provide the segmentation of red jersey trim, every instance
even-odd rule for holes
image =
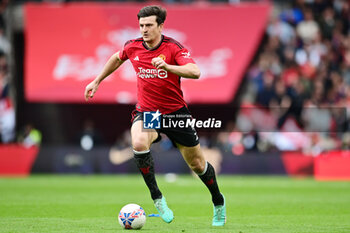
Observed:
[[[149,48],[143,40],[141,41],[143,41],[142,46],[143,44],[144,48],[150,51],[153,51],[159,48],[162,44],[164,40],[164,36],[162,34],[161,39],[161,40],[158,45],[152,48]]]
[[[130,40],[128,40],[124,45],[124,47],[131,43],[138,41],[143,41],[142,37],[139,38]]]
[[[163,35],[162,36],[161,40],[158,45],[153,48],[149,48],[144,41],[142,37],[135,39],[129,40],[125,43],[124,47],[131,43],[136,42],[141,42],[142,40],[142,46],[143,44],[144,48],[150,51],[153,51],[159,48],[163,42],[168,43],[172,43],[176,45],[181,49],[185,48],[184,47],[181,43],[172,38],[167,37]]]
[[[133,42],[135,41],[133,40],[128,40],[124,45],[124,47]]]
[[[165,37],[164,42],[168,43],[172,43],[177,45],[180,49],[183,49],[184,47],[181,43],[172,38],[166,38]]]

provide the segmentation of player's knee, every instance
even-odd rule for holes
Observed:
[[[149,146],[146,139],[142,138],[143,137],[139,137],[134,139],[132,144],[134,152],[135,151],[140,151],[138,152],[149,150]]]
[[[192,170],[196,173],[198,174],[203,172],[205,168],[205,163],[203,164],[201,160],[202,159],[195,159],[191,161],[189,165],[191,169]]]

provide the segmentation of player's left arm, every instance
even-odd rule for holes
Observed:
[[[164,60],[159,57],[157,57],[152,59],[152,65],[156,67],[158,69],[163,69],[167,71],[175,74],[181,77],[185,78],[198,79],[200,76],[200,71],[197,65],[193,63],[188,63],[184,65],[173,65],[167,64]]]

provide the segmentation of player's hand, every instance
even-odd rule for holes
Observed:
[[[167,65],[168,65],[164,60],[159,57],[156,57],[152,59],[152,65],[158,69],[162,69],[167,70]]]
[[[99,84],[98,82],[94,80],[95,81],[93,81],[86,86],[84,94],[86,102],[87,101],[89,100],[89,98],[93,98],[93,97],[96,92],[98,88]]]

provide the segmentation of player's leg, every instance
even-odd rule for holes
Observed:
[[[212,200],[214,205],[223,205],[223,197],[219,190],[218,183],[217,185],[215,171],[212,165],[208,162],[206,162],[202,152],[200,148],[200,144],[192,147],[188,147],[178,144],[177,146],[187,164],[200,178],[205,184],[208,188],[212,196]]]
[[[131,128],[131,133],[132,147],[134,154],[135,161],[150,191],[152,199],[154,200],[161,197],[162,195],[157,185],[155,177],[154,168],[154,164],[153,159],[150,152],[150,147],[152,143],[157,137],[158,135],[156,131],[152,129],[142,129],[143,121],[139,120],[134,122]]]
[[[153,157],[151,156],[150,149],[151,144],[158,138],[158,133],[153,129],[143,129],[143,121],[136,118],[133,123],[131,128],[132,148],[133,148],[135,161],[143,177],[146,184],[150,191],[152,199],[153,199],[156,207],[162,218],[165,222],[169,223],[174,219],[173,213],[168,207],[165,199],[159,189],[155,177]],[[135,117],[141,117],[140,115]]]
[[[224,199],[222,195],[219,190],[216,180],[215,172],[213,167],[210,163],[206,162],[202,152],[200,148],[199,139],[196,131],[194,127],[190,127],[182,128],[179,127],[174,129],[162,129],[165,134],[174,142],[181,153],[189,167],[196,173],[205,184],[208,188],[212,196],[212,200],[215,206],[219,206],[224,205]],[[187,107],[184,107],[171,114],[177,116],[177,120],[181,120],[185,121],[191,119],[191,115]]]
[[[215,226],[223,226],[226,221],[226,209],[224,197],[220,192],[216,179],[215,171],[213,167],[210,163],[206,161],[200,148],[200,143],[192,147],[182,146],[184,145],[176,144],[189,167],[196,173],[205,185],[206,185],[210,192],[212,197],[212,201],[214,205],[214,215],[212,225]]]

